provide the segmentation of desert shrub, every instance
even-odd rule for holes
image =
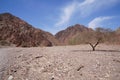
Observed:
[[[99,40],[100,43],[115,44],[116,43],[117,45],[119,41],[120,43],[120,34],[118,34],[118,32],[117,33],[114,31],[108,28],[109,29],[102,28],[98,27],[100,28],[97,28],[93,31],[88,31],[90,32],[86,31],[83,32],[78,34],[70,39],[69,42],[70,45],[81,44],[90,43],[94,43],[92,44],[97,43],[95,42]],[[116,30],[118,31],[119,31],[120,30]]]
[[[31,47],[26,43],[28,42],[24,42],[19,46],[24,47]]]
[[[76,39],[70,39],[68,44],[71,45],[75,45],[76,43]]]
[[[94,37],[97,36],[94,34],[96,33],[92,31],[88,32],[86,31],[78,34],[74,37],[69,40],[69,44],[71,45],[80,44],[86,44],[88,42],[94,42],[98,40]]]
[[[4,40],[0,40],[0,45],[5,46],[10,46],[10,43]]]
[[[112,30],[108,28],[109,29],[101,28],[96,28],[95,32],[96,31],[97,38],[100,38],[102,43],[106,43],[111,44],[117,43],[119,41],[118,37],[115,32],[115,31]],[[116,36],[117,36],[117,37],[116,38]]]

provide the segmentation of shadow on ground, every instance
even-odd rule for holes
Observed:
[[[70,52],[97,52],[95,51],[100,52],[120,52],[119,50],[94,50],[96,51],[88,50],[73,50]]]

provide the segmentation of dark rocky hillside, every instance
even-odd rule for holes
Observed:
[[[110,30],[111,29],[98,28],[95,30],[92,29],[84,26],[84,25],[77,24],[73,26],[71,26],[66,29],[59,32],[54,36],[51,33],[43,31],[43,30],[35,28],[31,25],[17,17],[9,13],[2,13],[4,14],[0,14],[0,44],[3,45],[11,46],[12,45],[16,46],[29,47],[45,46],[49,46],[60,45],[60,44],[67,45],[84,44],[88,42],[94,43],[95,42],[100,38],[101,39],[101,43],[114,44],[120,44],[120,28],[114,31]]]
[[[51,34],[42,30],[34,28],[33,26],[24,21],[17,17],[16,17],[9,13],[2,13],[4,14],[0,14],[0,41],[3,41],[14,44],[16,46],[28,47],[43,46],[49,46],[58,45],[58,42],[56,38],[55,40],[55,37]]]
[[[76,24],[76,25],[68,27],[68,28],[59,32],[55,35],[56,37],[61,43],[66,44],[72,44],[74,42],[73,39],[76,40],[75,38],[79,38],[81,37],[82,38],[84,37],[80,34],[88,34],[93,32],[93,30],[82,25]],[[78,43],[80,40],[81,39],[79,39]]]
[[[96,43],[96,41],[100,40],[101,43],[110,44],[120,44],[120,28],[118,28],[118,29],[114,31],[110,29],[98,28],[97,28],[94,30],[93,30],[90,28],[86,27],[82,25],[76,24],[76,25],[68,27],[68,28],[59,32],[55,35],[58,40],[64,45],[65,44],[69,45],[73,45],[78,44],[76,45],[81,44],[92,43]]]

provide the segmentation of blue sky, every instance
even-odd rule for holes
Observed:
[[[70,26],[77,24],[81,24],[94,29],[97,27],[101,27],[114,29],[114,30],[120,27],[120,0],[0,0],[0,13],[3,13],[8,12],[18,17],[19,17],[35,27],[52,33],[53,34]]]

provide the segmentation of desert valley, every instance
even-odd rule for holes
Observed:
[[[107,29],[101,28],[97,28],[94,30],[90,28],[83,26],[85,25],[76,24],[73,26],[71,26],[64,30],[60,31],[54,35],[50,33],[34,27],[23,20],[9,13],[2,13],[4,14],[0,14],[0,80],[120,80],[120,27],[116,30]],[[92,46],[92,45],[96,43],[94,52]]]

